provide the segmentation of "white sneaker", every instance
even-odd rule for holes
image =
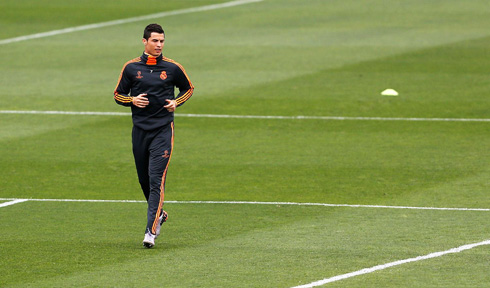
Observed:
[[[155,238],[156,238],[160,235],[161,225],[165,222],[167,221],[168,217],[168,213],[166,211],[162,210],[163,211],[159,218],[159,221],[155,231],[156,233]]]
[[[148,248],[152,248],[154,246],[155,242],[155,238],[156,236],[149,232],[148,231],[145,235],[143,242],[144,247]]]

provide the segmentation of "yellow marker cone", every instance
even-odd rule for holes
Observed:
[[[381,92],[382,97],[383,96],[397,96],[399,95],[398,92],[393,89],[387,89]]]

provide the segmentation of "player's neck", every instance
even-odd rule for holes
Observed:
[[[156,56],[150,54],[146,52],[144,52],[145,55],[149,57],[158,58],[161,56],[163,56],[163,53],[160,54]]]

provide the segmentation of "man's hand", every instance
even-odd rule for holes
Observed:
[[[149,103],[149,102],[148,98],[144,97],[148,94],[139,94],[138,96],[134,97],[133,98],[132,103],[137,107],[141,108],[145,108]]]
[[[168,112],[174,112],[177,106],[177,104],[176,100],[172,100],[166,99],[167,105],[164,106],[165,110],[166,108]]]

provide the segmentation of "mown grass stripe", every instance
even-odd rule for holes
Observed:
[[[140,16],[98,23],[84,25],[49,31],[45,32],[22,36],[0,40],[0,45],[41,38],[81,31],[88,30],[117,25],[152,19],[184,14],[207,11],[236,6],[246,4],[264,1],[262,0],[237,0],[223,3],[191,8],[163,12]]]
[[[269,202],[247,201],[165,201],[165,203],[178,204],[237,204],[260,205],[281,205],[304,206],[313,206],[336,207],[363,208],[373,208],[396,209],[425,210],[461,211],[481,211],[490,212],[490,208],[473,208],[429,207],[403,206],[373,205],[347,204],[312,203],[290,202]],[[28,201],[51,202],[90,202],[113,203],[147,203],[143,200],[114,200],[92,199],[33,199],[11,198],[0,198],[0,201],[14,201],[19,200]]]
[[[410,121],[414,122],[421,121],[444,122],[490,122],[490,119],[482,118],[417,118],[411,117],[407,118],[399,117],[355,117],[333,116],[286,116],[264,115],[236,115],[214,114],[181,114],[177,113],[174,115],[178,117],[199,118],[225,118],[248,119],[262,119],[297,120],[335,120],[340,121],[345,120],[368,121]],[[50,111],[28,110],[0,110],[0,114],[35,114],[58,115],[70,115],[93,116],[130,116],[131,112],[107,112],[85,111]]]
[[[467,250],[475,248],[479,246],[490,245],[490,240],[486,240],[481,242],[469,244],[443,251],[436,252],[425,255],[407,259],[392,262],[363,269],[353,272],[336,276],[313,282],[308,284],[292,287],[293,288],[310,288],[324,285],[330,283],[361,275],[366,274],[396,266],[409,263],[440,257],[449,254],[454,253],[458,253]]]

